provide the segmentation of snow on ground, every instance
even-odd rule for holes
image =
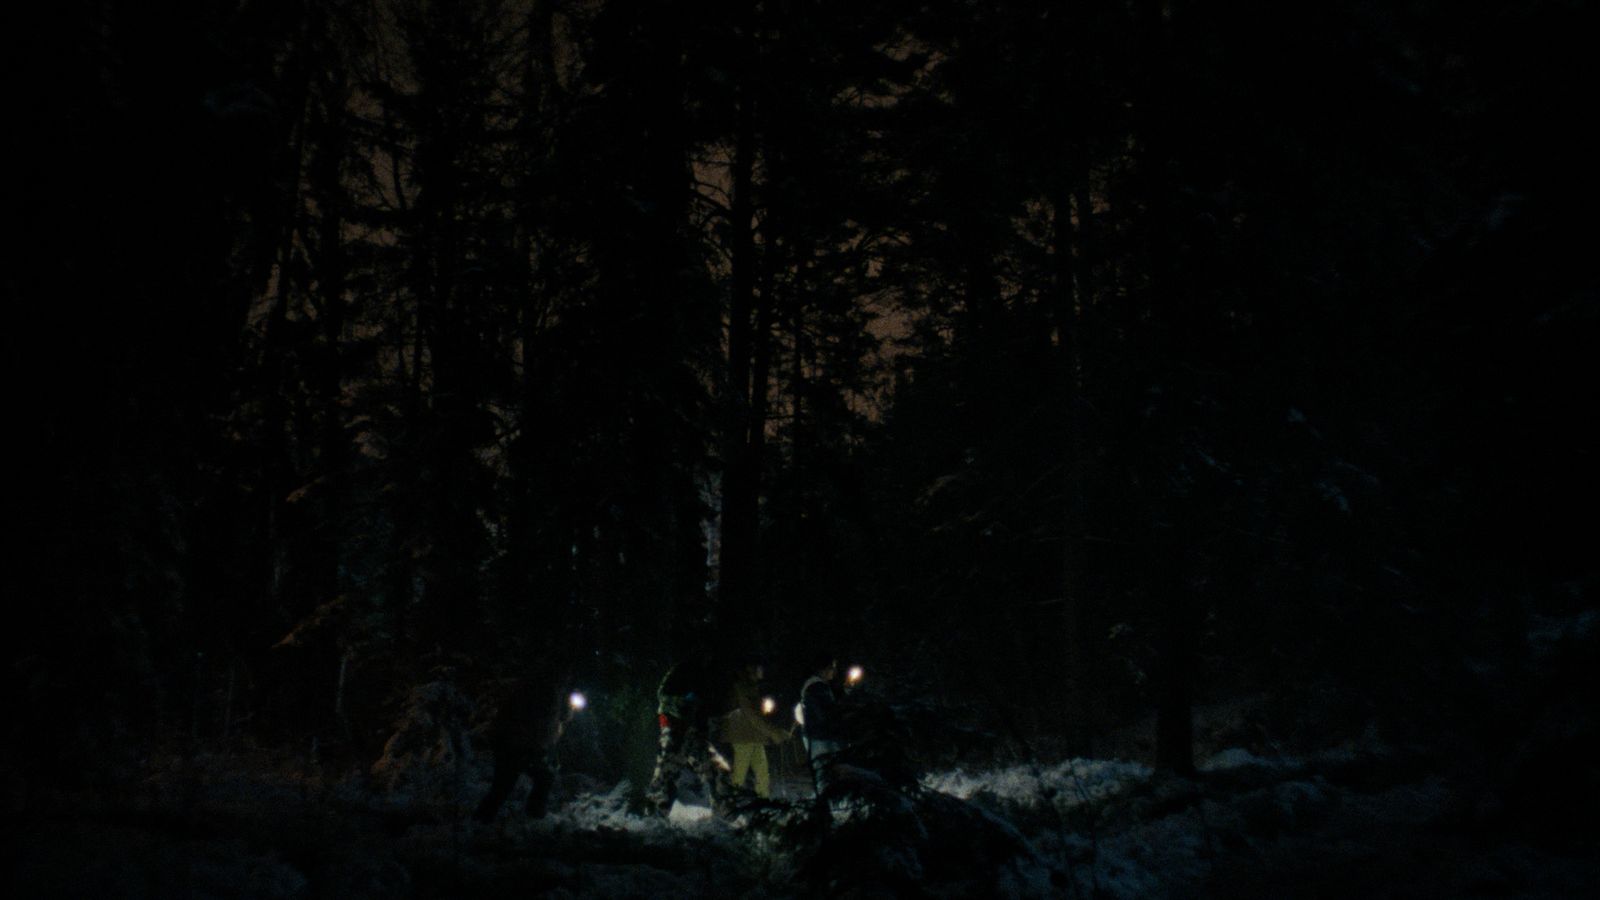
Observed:
[[[1011,804],[1034,806],[1052,801],[1061,806],[1072,806],[1104,800],[1134,784],[1149,780],[1151,769],[1141,764],[1114,760],[1070,759],[1053,765],[1020,765],[983,771],[955,770],[925,776],[922,780],[924,787],[965,800],[977,797],[989,797]]]
[[[23,896],[170,897],[641,897],[889,895],[909,883],[934,896],[1091,896],[1104,898],[1341,896],[1444,897],[1483,894],[1524,898],[1591,895],[1600,881],[1600,864],[1587,846],[1563,848],[1463,825],[1471,800],[1442,773],[1347,747],[1296,758],[1265,757],[1235,747],[1211,755],[1193,780],[1162,776],[1135,762],[1087,759],[930,773],[922,779],[922,798],[834,819],[832,826],[806,832],[805,781],[781,782],[796,816],[789,825],[762,827],[719,819],[690,798],[665,819],[636,813],[629,784],[565,781],[550,816],[530,821],[508,809],[490,826],[468,820],[476,789],[448,803],[378,790],[361,777],[323,783],[218,757],[151,772],[139,785],[112,793],[35,796],[16,818],[26,825],[10,878]]]

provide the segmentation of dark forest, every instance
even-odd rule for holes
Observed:
[[[22,896],[1516,896],[1576,896],[1600,886],[1594,809],[1600,808],[1600,568],[1595,551],[1600,286],[1596,274],[1595,5],[1583,2],[1052,0],[456,0],[104,0],[8,10],[4,302],[13,445],[4,771],[10,882]],[[732,818],[652,821],[641,805],[656,760],[658,685],[674,664],[760,660],[783,725],[818,657],[864,666],[850,801],[816,800],[799,740],[771,749],[780,791]],[[587,696],[555,748],[552,817],[471,822],[519,685],[539,677]],[[1113,764],[1137,772],[1094,793],[1088,776]],[[1008,795],[1004,773],[1032,773],[1035,795]],[[962,794],[938,774],[956,771],[987,785]]]

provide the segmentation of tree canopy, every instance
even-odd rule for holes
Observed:
[[[1590,441],[1597,286],[1584,253],[1597,147],[1582,118],[1589,5],[1528,0],[1467,11],[1446,2],[1162,3],[514,0],[340,0],[263,4],[190,0],[172,5],[70,4],[28,25],[23,124],[8,130],[16,223],[3,285],[21,457],[14,603],[27,618],[11,657],[18,763],[69,778],[115,767],[151,742],[261,743],[369,762],[410,689],[446,671],[471,686],[552,661],[623,698],[697,646],[764,653],[796,671],[819,646],[881,661],[901,689],[971,706],[1023,745],[1088,753],[1112,731],[1156,713],[1155,760],[1190,769],[1194,703],[1272,691],[1275,740],[1384,728],[1399,736],[1456,733],[1520,658],[1530,622],[1594,607],[1594,561],[1579,519],[1597,499]]]

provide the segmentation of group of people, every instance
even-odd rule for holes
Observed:
[[[646,800],[649,810],[664,816],[671,811],[684,773],[692,773],[704,786],[715,814],[728,815],[742,791],[763,799],[771,798],[771,767],[766,749],[799,736],[803,745],[817,794],[821,795],[843,738],[835,685],[840,671],[834,656],[816,658],[791,716],[765,706],[762,688],[766,665],[759,659],[745,659],[732,674],[700,655],[672,667],[657,686],[658,753]],[[495,762],[491,788],[477,808],[476,819],[492,822],[522,774],[529,774],[533,784],[525,810],[530,817],[543,817],[554,778],[553,750],[578,707],[568,702],[557,680],[534,678],[518,684],[505,699],[488,735]],[[731,763],[717,745],[732,746]]]
[[[713,665],[698,661],[681,663],[668,671],[657,690],[659,739],[656,764],[646,799],[652,810],[666,816],[675,801],[683,772],[691,772],[705,785],[714,813],[729,813],[733,800],[752,777],[754,796],[764,799],[771,797],[771,770],[766,748],[800,735],[813,777],[813,784],[820,795],[841,740],[834,683],[839,672],[835,657],[818,659],[809,678],[803,683],[790,726],[777,725],[772,709],[764,709],[760,687],[766,671],[760,660],[746,660],[730,682]],[[733,746],[733,759],[730,764],[717,747],[719,743]]]

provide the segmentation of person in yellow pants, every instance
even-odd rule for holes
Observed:
[[[732,707],[723,723],[723,739],[733,745],[732,784],[735,790],[743,789],[747,776],[753,774],[755,795],[764,799],[771,797],[771,779],[765,746],[788,740],[791,732],[772,723],[762,705],[760,689],[765,667],[758,661],[749,661],[741,669],[732,688]]]

